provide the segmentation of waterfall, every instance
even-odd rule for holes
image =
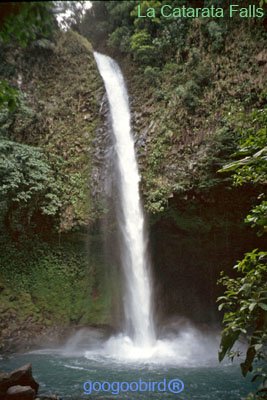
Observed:
[[[123,303],[125,316],[125,329],[124,334],[130,338],[137,347],[148,347],[154,345],[155,339],[152,306],[152,288],[150,274],[149,259],[147,255],[147,235],[145,231],[144,218],[139,191],[140,177],[134,149],[134,141],[131,132],[131,118],[127,91],[121,70],[114,60],[107,56],[95,52],[94,54],[99,71],[103,79],[108,99],[112,122],[112,128],[115,140],[115,147],[117,163],[119,174],[118,178],[120,201],[120,210],[116,213],[123,243],[121,255],[121,261],[125,276],[125,295]]]

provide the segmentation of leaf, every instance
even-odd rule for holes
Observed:
[[[263,345],[264,344],[257,344],[255,345],[254,346],[255,350],[258,351],[262,349]]]
[[[221,342],[219,354],[219,361],[221,362],[224,358],[226,354],[233,346],[235,342],[238,338],[240,333],[239,332],[239,331],[228,330],[227,332],[223,332],[221,340]]]
[[[260,379],[262,375],[261,374],[257,374],[255,375],[254,375],[251,381],[252,382],[256,381],[259,377]]]
[[[243,159],[232,162],[228,164],[227,164],[221,168],[218,172],[222,173],[223,172],[227,172],[234,171],[238,168],[247,164],[253,161],[251,157],[249,156],[248,156],[244,158]]]
[[[250,304],[249,307],[249,311],[253,311],[255,307],[257,304],[258,303],[254,302]]]
[[[251,284],[250,283],[246,283],[243,285],[242,286],[239,290],[238,293],[240,293],[242,291],[248,292],[251,288]]]
[[[258,306],[264,310],[265,311],[267,311],[267,304],[263,303],[258,303]]]

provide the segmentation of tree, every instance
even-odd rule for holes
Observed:
[[[0,42],[7,43],[11,41],[17,41],[22,47],[26,47],[31,42],[37,39],[50,37],[56,25],[56,21],[53,12],[53,2],[23,2],[18,5],[17,3],[10,5],[5,3],[0,5],[0,9],[4,14],[4,18],[1,22],[0,38]],[[7,8],[8,12],[4,13]]]
[[[223,320],[224,328],[222,335],[219,356],[220,362],[227,354],[234,358],[238,353],[232,349],[237,340],[243,335],[247,340],[247,348],[245,361],[241,365],[242,374],[246,376],[248,372],[255,372],[253,380],[261,379],[261,385],[255,398],[263,399],[266,393],[267,374],[263,367],[255,370],[255,362],[267,360],[266,348],[267,342],[267,252],[254,249],[253,251],[246,253],[244,257],[234,268],[239,275],[236,279],[223,275],[219,281],[225,288],[224,295],[218,298],[220,310],[224,310],[224,316]],[[267,181],[267,150],[266,146],[267,140],[267,108],[250,113],[251,127],[242,137],[239,150],[234,156],[240,158],[223,167],[221,172],[234,172],[233,181],[235,186],[249,184],[258,187],[260,204],[254,206],[244,221],[258,229],[258,234],[263,235],[267,230],[267,202],[265,198],[265,192]]]
[[[267,252],[259,251],[257,249],[245,254],[245,256],[234,268],[239,275],[236,279],[223,275],[219,281],[225,288],[224,296],[219,297],[220,304],[219,309],[224,311],[224,315],[223,322],[225,327],[222,334],[221,345],[219,353],[219,360],[222,361],[226,354],[232,357],[236,356],[238,352],[231,352],[235,343],[242,335],[246,337],[248,343],[247,348],[245,361],[241,365],[242,375],[246,376],[248,372],[252,372],[254,368],[254,361],[266,360],[267,326],[267,289],[266,285],[267,279]],[[267,377],[263,371],[258,369],[254,379],[261,378],[264,385]],[[260,394],[263,388],[259,389]]]
[[[30,230],[30,225],[36,216],[55,216],[60,208],[60,185],[56,170],[57,160],[53,158],[53,168],[51,167],[52,163],[48,156],[38,148],[33,147],[7,140],[7,131],[2,127],[0,141],[0,213],[7,232],[17,241],[19,235]],[[3,16],[0,20],[0,45],[7,45],[18,44],[23,47],[28,46],[34,40],[50,37],[56,25],[53,13],[53,2],[24,2],[11,4],[5,3],[0,5],[1,15]],[[11,121],[16,109],[21,105],[22,93],[5,80],[0,80],[0,118],[1,126]]]
[[[4,223],[6,230],[14,239],[18,239],[19,234],[28,230],[35,215],[55,216],[59,210],[61,205],[60,198],[60,178],[56,175],[54,162],[54,170],[50,167],[48,157],[40,149],[30,146],[13,142],[8,140],[1,140],[0,145],[0,205],[1,213],[4,214]]]

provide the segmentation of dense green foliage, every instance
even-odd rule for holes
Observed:
[[[250,116],[251,126],[242,136],[240,148],[235,154],[239,159],[223,167],[222,171],[226,172],[231,171],[235,171],[234,178],[234,184],[237,186],[250,182],[256,184],[266,184],[267,168],[267,110],[265,109],[254,111]],[[259,129],[256,128],[260,125]]]
[[[1,294],[0,313],[0,350],[14,350],[13,346],[17,344],[29,346],[31,338],[47,332],[54,326],[61,328],[76,324],[99,324],[109,322],[110,290],[105,283],[105,267],[100,254],[91,252],[89,256],[85,248],[84,242],[68,237],[62,238],[63,245],[57,243],[58,238],[54,237],[49,241],[44,242],[38,237],[31,241],[25,241],[20,245],[7,241],[5,236],[1,236],[0,285]],[[6,337],[14,337],[12,342],[5,341]],[[99,243],[95,242],[95,249],[99,249]],[[21,333],[17,335],[18,325]]]
[[[104,40],[111,47],[123,53],[131,56],[137,63],[143,67],[147,65],[162,66],[166,63],[175,58],[177,51],[185,54],[189,50],[187,46],[187,36],[194,24],[194,20],[189,18],[179,18],[178,21],[172,18],[166,18],[159,12],[162,6],[171,4],[167,0],[148,0],[140,2],[132,0],[133,1],[92,1],[93,5],[82,22],[80,29],[82,33],[90,38],[96,46]],[[215,54],[223,51],[225,44],[225,39],[229,29],[230,21],[226,19],[207,19],[207,21],[200,19],[196,24],[198,29],[203,34],[204,44],[210,46],[210,50]],[[171,6],[173,8],[185,5],[188,7],[196,7],[195,1],[186,1],[173,0]],[[140,18],[138,15],[145,16],[147,11],[152,8],[155,10],[155,17],[150,15],[149,18]],[[224,1],[217,1],[216,6],[221,7],[225,7]],[[210,6],[210,1],[203,1],[202,7],[206,7]]]
[[[55,215],[60,205],[59,195],[60,191],[60,183],[55,179],[56,169],[52,171],[50,164],[56,162],[55,158],[51,161],[40,149],[8,140],[10,134],[8,129],[14,121],[15,112],[19,109],[25,109],[23,92],[13,86],[6,80],[0,80],[0,117],[1,127],[0,148],[0,182],[1,186],[0,193],[0,205],[1,215],[5,214],[2,222],[12,238],[18,240],[18,235],[25,233],[32,223],[32,217],[38,212],[48,215]],[[28,45],[33,41],[40,38],[51,36],[55,21],[52,12],[52,3],[38,2],[34,3],[13,3],[0,6],[4,17],[1,22],[0,39],[0,46],[17,43],[24,47]]]
[[[133,121],[137,139],[137,148],[142,176],[142,190],[147,210],[151,213],[157,214],[166,210],[173,196],[188,196],[188,191],[194,191],[195,195],[204,196],[214,185],[229,186],[229,175],[217,174],[217,170],[231,160],[231,154],[237,150],[239,137],[238,125],[249,130],[249,122],[244,118],[239,121],[239,113],[245,114],[253,107],[264,101],[264,72],[255,60],[256,56],[262,52],[266,35],[263,31],[261,21],[255,21],[251,24],[239,18],[228,19],[200,18],[184,18],[174,19],[161,17],[159,12],[155,18],[137,18],[137,10],[138,4],[143,15],[149,6],[158,9],[168,1],[138,1],[121,2],[117,1],[102,2],[94,1],[79,30],[92,41],[95,48],[121,59],[132,100]],[[185,3],[173,1],[171,5],[179,7]],[[224,1],[218,1],[218,6],[227,7]],[[203,6],[210,6],[209,2],[203,1]],[[196,5],[189,1],[185,6]]]
[[[241,365],[243,374],[246,375],[248,371],[252,371],[252,363],[255,357],[259,359],[263,358],[264,345],[266,341],[266,326],[267,296],[266,290],[267,270],[267,252],[254,250],[246,255],[234,268],[242,276],[237,278],[222,277],[220,281],[226,288],[225,295],[219,298],[220,304],[219,309],[224,311],[224,324],[227,326],[223,334],[219,359],[222,360],[226,354],[233,346],[240,334],[248,335],[250,345],[245,363]]]
[[[13,234],[18,227],[24,231],[34,226],[32,219],[37,213],[41,213],[45,215],[55,215],[61,205],[60,200],[60,180],[56,176],[56,159],[53,160],[54,169],[53,171],[49,165],[48,157],[39,149],[22,144],[20,144],[6,140],[1,140],[0,145],[0,197],[1,211],[5,210],[4,222],[8,233]],[[17,225],[16,229],[13,225]]]
[[[29,189],[34,179],[38,180],[38,186],[41,180],[44,187],[33,190],[32,201],[27,200],[18,205],[18,199],[10,204],[10,191],[5,193],[6,197],[2,211],[10,217],[2,217],[11,228],[10,218],[20,226],[14,231],[20,231],[23,225],[25,230],[34,225],[31,215],[48,215],[55,218],[46,218],[49,229],[68,230],[77,225],[84,225],[94,218],[89,214],[93,207],[89,199],[88,180],[90,165],[88,146],[92,139],[98,118],[97,89],[100,85],[100,81],[97,77],[90,79],[88,72],[92,70],[91,75],[96,74],[94,70],[90,44],[72,31],[64,35],[54,31],[54,42],[42,40],[47,36],[43,28],[46,18],[40,20],[40,16],[46,9],[49,16],[53,10],[53,1],[51,4],[33,3],[22,4],[21,9],[12,6],[2,24],[1,31],[10,45],[3,46],[1,70],[2,78],[0,88],[0,134],[3,139],[13,141],[14,153],[12,162],[9,154],[9,166],[14,162],[14,169],[20,170],[23,175],[23,165],[16,165],[18,157],[15,153],[25,145],[24,152],[32,153],[31,158],[36,158],[36,167],[42,176],[29,177],[29,171],[25,171],[22,186],[26,183]],[[28,49],[18,49],[18,43],[22,44],[19,37],[15,37],[9,29],[9,19],[16,23],[16,18],[24,22],[26,31],[38,32],[38,37],[29,36]],[[52,81],[57,72],[64,69],[66,74],[58,78],[55,85]],[[79,80],[74,79],[78,58],[80,67]],[[8,173],[6,158],[2,167],[2,174]],[[12,218],[10,214],[17,214],[19,208],[23,216],[22,221],[17,215]],[[44,62],[49,62],[50,68],[44,69]],[[66,87],[66,76],[71,83]],[[48,199],[49,195],[50,211],[47,207]],[[46,166],[39,167],[43,160]],[[68,135],[68,141],[61,138]],[[32,17],[27,20],[28,12]],[[51,105],[46,99],[52,99]],[[21,180],[19,174],[16,180]],[[17,193],[22,189],[17,187]],[[58,104],[52,106],[53,101]],[[19,73],[16,66],[19,65]]]
[[[224,295],[218,299],[221,303],[219,308],[224,310],[223,322],[225,327],[223,331],[219,356],[221,361],[227,353],[235,357],[235,352],[230,351],[242,334],[246,337],[248,344],[245,361],[240,365],[244,376],[255,369],[254,361],[267,360],[266,350],[267,338],[267,252],[256,249],[247,254],[235,267],[239,277],[233,278],[223,275],[219,282],[226,287]],[[265,197],[267,180],[266,181],[267,165],[266,149],[267,137],[266,124],[267,108],[251,113],[248,117],[252,123],[250,129],[244,133],[240,143],[240,150],[234,154],[239,159],[225,166],[221,171],[234,171],[233,181],[235,186],[251,184],[256,185],[260,183],[259,189],[263,189],[257,197],[262,201],[252,209],[245,221],[258,229],[259,234],[266,234],[267,210]],[[259,398],[264,398],[266,377],[266,373],[261,370],[256,370],[255,378],[261,378],[263,386],[259,390]]]
[[[8,82],[4,80],[0,80],[0,111],[1,113],[3,109],[9,109],[7,110],[11,112],[14,111],[17,106],[19,102],[19,94],[18,90],[10,86]]]
[[[247,216],[245,220],[245,222],[249,223],[253,227],[257,227],[258,229],[257,235],[261,235],[267,232],[267,201],[263,200],[259,205],[255,206]]]
[[[238,159],[224,166],[219,172],[234,172],[233,179],[233,185],[237,187],[244,185],[250,185],[257,186],[259,191],[258,200],[261,202],[255,206],[247,216],[245,221],[258,229],[258,234],[261,235],[267,232],[267,219],[266,196],[267,174],[267,108],[262,109],[251,112],[246,118],[250,124],[250,126],[246,131],[241,134],[240,146],[237,152],[235,152],[232,156]]]
[[[17,41],[20,45],[24,47],[34,40],[46,37],[50,37],[55,26],[55,20],[52,12],[53,2],[23,2],[19,3],[11,3],[8,8],[6,3],[0,5],[0,9],[3,13],[8,12],[2,23],[0,34],[0,39],[5,43],[12,41]]]
[[[32,346],[31,341],[48,333],[75,324],[99,324],[108,322],[110,301],[109,290],[105,285],[105,271],[102,256],[87,253],[85,237],[77,235],[73,240],[67,235],[60,245],[61,232],[86,224],[90,221],[90,199],[88,194],[90,162],[89,157],[89,147],[98,119],[98,104],[97,99],[100,80],[97,76],[89,42],[73,32],[61,33],[56,30],[52,12],[53,2],[1,4],[0,35],[1,58],[0,79],[0,222],[1,248],[0,277],[0,350],[15,350],[19,345]]]

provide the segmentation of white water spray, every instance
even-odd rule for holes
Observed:
[[[118,219],[123,241],[123,250],[121,255],[121,259],[125,274],[126,282],[126,287],[124,303],[124,309],[126,321],[126,325],[124,334],[129,337],[124,340],[131,340],[135,348],[144,349],[151,348],[155,342],[155,336],[152,307],[152,297],[151,280],[149,274],[149,263],[147,255],[147,237],[144,226],[144,218],[140,199],[139,188],[140,177],[138,171],[138,167],[135,155],[134,144],[131,132],[131,122],[128,97],[126,88],[122,74],[116,62],[109,57],[98,53],[94,53],[98,68],[105,84],[112,120],[112,127],[115,139],[115,146],[119,175],[119,186],[121,206],[121,211],[118,215]]]

